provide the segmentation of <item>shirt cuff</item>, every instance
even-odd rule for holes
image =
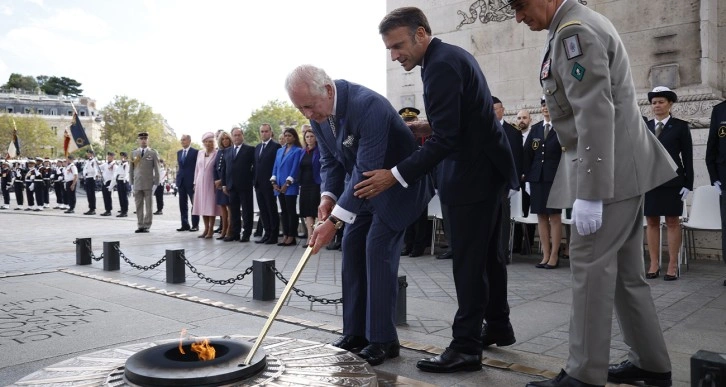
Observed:
[[[272,175],[270,179],[271,182],[276,182],[277,180],[275,175]]]
[[[408,184],[407,184],[398,170],[396,166],[394,166],[391,170],[392,173],[396,179],[404,188],[408,188]]]
[[[290,182],[290,184],[294,184],[295,181],[294,180],[292,176],[288,176],[285,180]]]
[[[327,196],[331,198],[332,198],[336,203],[338,199],[336,195],[335,196],[332,192],[326,191],[321,194],[321,198],[323,196]]]
[[[351,212],[344,209],[338,205],[336,205],[333,209],[331,213],[331,215],[335,217],[348,224],[352,224],[355,220],[357,215]]]

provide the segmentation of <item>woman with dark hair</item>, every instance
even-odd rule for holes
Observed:
[[[214,172],[214,181],[216,197],[216,204],[220,207],[221,213],[220,236],[215,239],[221,240],[227,237],[231,237],[231,217],[228,206],[229,206],[229,197],[222,189],[222,179],[221,174],[224,173],[223,168],[224,157],[226,150],[232,146],[232,140],[230,134],[225,131],[220,131],[216,140],[218,144],[217,159]]]
[[[693,187],[694,178],[692,137],[687,122],[671,116],[671,108],[677,100],[677,95],[667,87],[659,86],[647,94],[655,118],[647,122],[647,126],[656,136],[663,146],[668,152],[677,166],[676,172],[678,176],[646,193],[644,200],[644,213],[647,223],[647,240],[650,259],[650,266],[645,278],[652,279],[656,278],[660,275],[659,254],[661,249],[660,240],[660,217],[665,215],[669,257],[669,263],[666,273],[663,277],[665,281],[678,280],[677,265],[677,258],[681,243],[681,235],[679,218],[683,210],[683,202]]]
[[[303,135],[306,146],[300,162],[300,171],[299,175],[300,191],[300,211],[299,216],[304,218],[305,225],[307,230],[308,242],[313,233],[313,227],[317,214],[321,194],[320,189],[321,178],[320,171],[320,152],[317,146],[317,140],[312,130],[307,130],[303,129]],[[309,243],[306,242],[302,247],[307,247]]]
[[[283,133],[283,145],[277,152],[272,174],[270,180],[273,186],[274,194],[278,197],[281,210],[281,220],[284,240],[277,246],[292,246],[297,244],[296,240],[298,221],[298,217],[296,209],[297,199],[299,192],[299,176],[300,160],[303,154],[301,143],[297,131],[293,128],[286,128]],[[284,181],[281,186],[278,181]]]

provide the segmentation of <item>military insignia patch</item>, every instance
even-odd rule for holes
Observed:
[[[722,138],[725,137],[726,137],[726,126],[720,126],[718,132],[718,136]]]
[[[532,142],[532,148],[533,150],[537,150],[540,146],[540,139],[538,138],[534,138]]]
[[[577,34],[563,39],[562,42],[564,46],[567,58],[569,60],[576,58],[582,55],[582,50],[580,45],[579,38]]]
[[[586,70],[583,66],[576,62],[575,62],[573,67],[571,73],[572,76],[579,81],[582,81],[583,78]]]
[[[541,80],[547,79],[549,76],[550,69],[551,65],[551,58],[549,58],[542,64],[541,73]]]

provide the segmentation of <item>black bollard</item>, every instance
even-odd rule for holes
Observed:
[[[91,238],[77,238],[75,244],[76,242],[76,265],[90,265],[92,262],[91,256],[92,252],[91,247]]]
[[[726,353],[719,353],[703,350],[699,350],[692,356],[690,361],[691,375],[691,386],[710,386],[721,387],[726,386]]]
[[[406,289],[407,285],[406,276],[398,276],[398,290],[396,310],[396,325],[402,325],[407,323],[406,298],[407,300]]]
[[[184,253],[184,249],[180,249],[178,250],[166,250],[166,282],[174,284],[179,283],[185,283],[185,264],[182,256]]]
[[[103,271],[114,271],[120,269],[120,265],[119,242],[117,241],[103,241]]]
[[[275,299],[275,275],[273,271],[275,264],[275,260],[271,259],[258,259],[253,261],[253,299],[256,300],[267,301]]]

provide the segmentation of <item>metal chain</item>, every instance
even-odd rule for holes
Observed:
[[[330,304],[340,304],[343,302],[343,298],[335,299],[330,299],[307,294],[302,290],[293,286],[292,289],[299,297],[307,298],[311,302],[317,302],[325,305]],[[286,285],[288,284],[288,281],[277,268],[273,266],[271,269],[274,273],[277,278]]]
[[[213,279],[198,271],[198,270],[186,257],[183,251],[181,257],[187,267],[189,267],[190,271],[198,276],[199,278],[204,280],[209,283],[220,285],[226,285],[235,283],[236,281],[240,281],[253,272],[253,266],[248,267],[243,273],[239,274],[235,277],[230,278],[225,280],[217,280]]]
[[[118,245],[114,245],[115,250],[118,252],[120,257],[131,266],[136,269],[146,271],[154,269],[166,261],[167,256],[163,256],[160,260],[155,263],[148,266],[144,266],[136,264],[126,257],[124,253],[120,249]]]
[[[86,240],[86,246],[90,254],[91,259],[95,261],[99,261],[103,259],[104,258],[104,254],[103,253],[98,257],[96,257],[92,250],[90,240]]]

